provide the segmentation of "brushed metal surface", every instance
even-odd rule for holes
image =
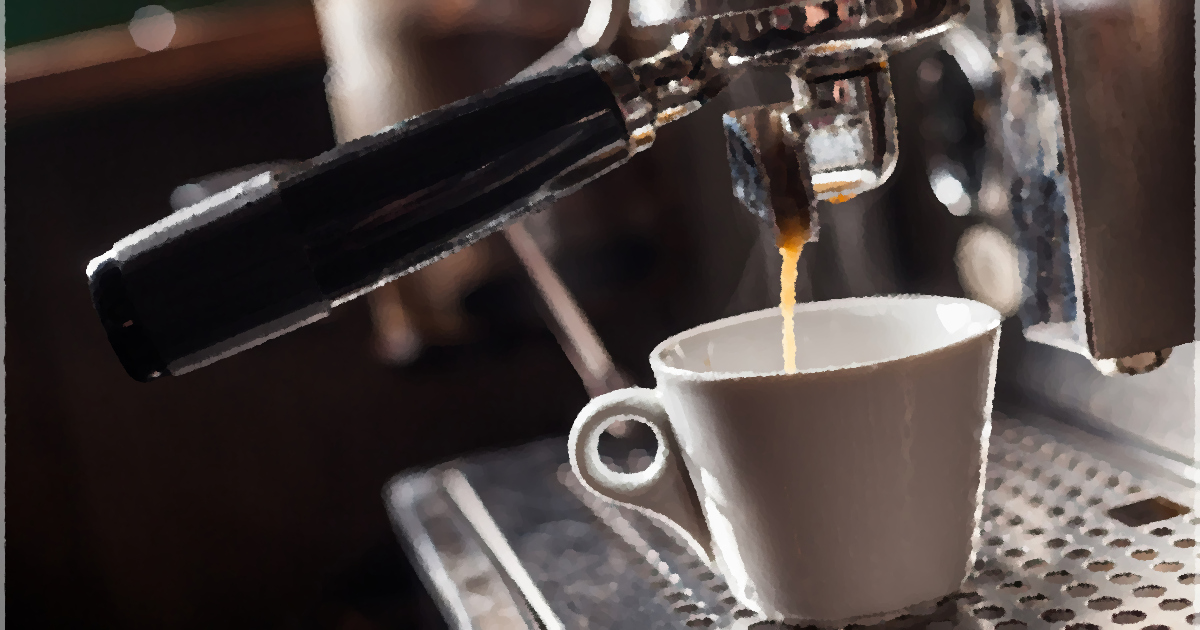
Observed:
[[[1194,340],[1195,199],[1194,106],[1195,3],[1157,0],[1117,0],[1102,2],[1049,0],[1051,24],[1047,24],[1057,68],[1068,164],[1075,189],[1089,344],[1096,359],[1118,358],[1177,346]]]

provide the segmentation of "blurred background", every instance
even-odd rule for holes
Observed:
[[[6,4],[7,200],[7,620],[17,628],[437,628],[443,624],[397,544],[380,493],[392,475],[464,454],[564,434],[589,394],[551,330],[530,276],[500,233],[334,312],[330,318],[196,372],[146,385],[131,381],[114,357],[90,302],[83,268],[116,240],[186,204],[189,186],[249,165],[309,158],[341,142],[503,83],[561,41],[588,11],[584,0],[349,0],[230,2],[183,0],[148,6],[136,0],[13,0]],[[525,222],[630,382],[652,387],[646,356],[657,342],[693,325],[778,304],[780,260],[770,235],[733,199],[720,115],[778,84],[750,74],[707,108],[662,131],[654,149]],[[804,251],[799,293],[802,300],[907,292],[976,297],[1012,315],[1022,291],[1003,193],[991,190],[983,127],[971,83],[936,42],[898,55],[893,64],[902,154],[891,184],[822,214],[820,240]],[[1179,419],[1195,407],[1190,344],[1169,367],[1114,390],[1080,356],[1023,342],[1018,325],[1007,323],[997,404],[1064,410],[1083,424],[1138,438],[1177,459],[1191,457],[1192,425]],[[666,34],[624,26],[613,51],[627,60],[658,51]],[[963,152],[959,180],[936,167],[948,141]]]

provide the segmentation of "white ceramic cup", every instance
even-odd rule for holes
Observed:
[[[650,356],[657,389],[628,388],[596,397],[580,413],[570,434],[571,467],[585,486],[603,498],[636,508],[668,523],[725,578],[741,603],[770,619],[832,626],[897,614],[956,592],[965,578],[974,555],[1001,317],[994,309],[972,300],[900,295],[802,304],[795,308],[798,373],[783,373],[781,316],[777,308],[725,319],[690,330],[662,342]],[[651,426],[658,441],[656,457],[646,470],[633,474],[616,472],[601,461],[597,451],[599,436],[613,421],[633,417]]]

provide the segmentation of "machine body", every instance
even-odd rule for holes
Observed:
[[[989,5],[990,38],[999,78],[998,127],[992,135],[1004,145],[1007,178],[1020,246],[1026,253],[1025,281],[1028,291],[1021,314],[1028,338],[1090,356],[1102,371],[1135,374],[1155,369],[1165,361],[1173,347],[1195,340],[1195,291],[1194,30],[1195,3],[1130,0],[1119,2],[1084,3],[1061,0],[999,0]]]
[[[984,127],[985,148],[943,133],[925,138],[931,185],[950,178],[975,201],[972,211],[1006,231],[1019,249],[1023,292],[1017,312],[1029,340],[1085,355],[1104,374],[1139,374],[1161,367],[1173,348],[1195,340],[1195,292],[1194,30],[1195,3],[1128,0],[1083,3],[1076,0],[974,0],[969,19],[942,38],[942,46],[969,81],[967,103],[973,102],[974,120],[940,120],[942,128]]]

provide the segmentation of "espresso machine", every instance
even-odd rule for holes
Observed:
[[[733,197],[773,235],[799,224],[817,241],[860,201],[895,182],[902,141],[914,143],[923,185],[951,216],[977,216],[976,239],[963,238],[955,265],[969,293],[1017,317],[1034,365],[1024,383],[1034,389],[1064,364],[1110,382],[1161,382],[1195,340],[1195,198],[1190,106],[1194,100],[1192,6],[1148,0],[634,0],[596,1],[568,39],[505,86],[351,141],[304,164],[274,165],[202,198],[121,241],[87,268],[95,304],[114,349],[130,376],[143,381],[184,374],[325,317],[334,307],[519,221],[653,147],[658,131],[746,83],[762,85],[722,117]],[[961,594],[881,625],[888,628],[1179,627],[1195,624],[1195,454],[1132,447],[1093,426],[1055,422],[1051,408],[1000,410],[994,419],[977,560]],[[451,625],[462,628],[671,627],[750,627],[770,621],[732,600],[723,579],[645,515],[603,503],[580,487],[566,465],[565,440],[547,440],[511,451],[468,458],[395,477],[383,493],[400,536]],[[512,236],[562,326],[557,332],[593,395],[621,385],[599,340],[520,230]],[[614,33],[625,22],[635,28],[670,29],[660,53],[626,62],[607,52]],[[899,137],[898,112],[919,92],[929,103],[920,137]],[[893,72],[919,49],[918,86],[893,84]],[[638,468],[647,450],[612,451],[612,465]]]
[[[1132,20],[1115,4],[992,2],[971,13],[984,28],[958,27],[969,6],[965,0],[796,2],[776,6],[775,0],[633,4],[626,13],[635,25],[675,24],[676,32],[662,53],[628,63],[594,48],[621,7],[605,5],[569,41],[505,86],[349,142],[304,164],[257,175],[123,239],[87,268],[95,303],[114,349],[131,376],[143,380],[185,373],[324,317],[333,307],[467,245],[624,163],[653,145],[657,130],[694,112],[750,68],[782,68],[794,85],[789,99],[734,111],[726,118],[736,193],[763,221],[816,224],[816,213],[886,182],[895,165],[897,137],[888,56],[956,28],[955,45],[973,73],[997,74],[989,122],[1003,139],[1004,182],[988,182],[1010,197],[1023,256],[1026,293],[1021,313],[1027,337],[1084,353],[1106,371],[1138,373],[1161,365],[1172,348],[1194,339],[1194,306],[1190,297],[1194,252],[1182,105],[1194,89],[1180,61],[1192,40],[1170,28],[1184,21],[1187,7],[1138,8]],[[1156,43],[1118,56],[1115,41]],[[1116,71],[1127,85],[1154,89],[1114,89]],[[981,31],[993,46],[967,34]]]

